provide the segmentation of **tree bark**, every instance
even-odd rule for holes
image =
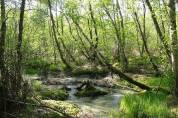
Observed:
[[[20,90],[21,90],[22,74],[22,69],[21,71],[22,67],[21,69],[22,65],[22,52],[21,50],[23,37],[23,33],[24,25],[23,27],[24,20],[24,16],[25,6],[26,0],[22,0],[20,9],[20,13],[19,26],[18,40],[16,49],[17,51],[17,59],[16,70],[16,74],[17,84],[16,82],[17,86],[17,89]],[[19,92],[21,91],[17,91]]]
[[[1,0],[1,24],[0,39],[0,70],[1,78],[4,79],[6,78],[4,78],[5,76],[5,62],[3,61],[5,61],[4,57],[5,49],[5,45],[6,31],[6,17],[5,13],[6,15],[5,10],[5,1],[3,0]]]
[[[170,22],[170,38],[172,41],[172,47],[173,55],[172,53],[173,67],[175,79],[175,84],[176,82],[175,87],[175,93],[178,98],[178,45],[177,32],[176,27],[177,29],[176,22],[176,8],[175,6],[176,0],[169,0],[169,6],[170,10],[169,8]]]
[[[2,96],[2,97],[6,97],[8,93],[7,92],[7,78],[4,76],[6,75],[5,72],[6,71],[5,66],[5,46],[6,30],[6,14],[5,5],[5,1],[3,0],[0,1],[1,3],[1,22],[0,37],[0,80],[3,80],[1,81],[3,86],[3,87],[1,92],[3,93],[0,93]],[[7,105],[6,107],[6,101],[5,101],[0,98],[0,103],[1,101],[2,106],[0,106],[0,107],[2,111],[3,109],[3,113],[0,112],[1,113],[3,118],[7,118],[6,109]]]

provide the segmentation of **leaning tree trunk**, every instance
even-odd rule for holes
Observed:
[[[167,43],[164,38],[164,34],[162,32],[157,19],[156,16],[156,15],[151,5],[149,0],[147,0],[145,1],[151,13],[151,16],[156,30],[161,42],[162,42],[163,45],[167,55],[170,63],[172,64],[171,61],[171,52]]]
[[[177,33],[176,26],[177,28],[176,23],[176,9],[175,4],[176,0],[169,0],[169,4],[170,10],[169,8],[170,20],[170,38],[172,41],[172,47],[173,55],[172,53],[173,60],[172,58],[173,62],[173,67],[175,78],[176,83],[175,88],[175,93],[178,98],[178,44]]]
[[[136,12],[133,13],[135,17],[134,19],[137,27],[140,33],[143,43],[145,50],[149,58],[150,62],[152,65],[152,66],[156,73],[156,75],[159,75],[160,73],[159,69],[154,60],[153,57],[150,52],[148,48],[147,42],[145,34],[145,26],[143,30],[142,29],[138,16]]]
[[[109,11],[106,7],[104,4],[104,9],[109,18],[110,19],[115,31],[116,37],[118,41],[118,51],[120,52],[117,52],[121,54],[118,54],[120,58],[122,64],[124,68],[124,70],[127,70],[128,66],[128,61],[124,51],[123,45],[121,40],[122,40],[120,36],[120,34],[118,26],[116,22],[112,17],[112,16]]]
[[[61,49],[61,45],[58,40],[56,33],[56,29],[55,22],[53,17],[52,10],[51,2],[52,1],[48,0],[48,4],[50,15],[51,20],[52,24],[52,28],[54,37],[56,44],[57,47],[62,61],[68,69],[71,69],[71,67],[68,63],[64,58],[64,57],[63,53]]]

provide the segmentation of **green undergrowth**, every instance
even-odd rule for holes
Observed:
[[[110,116],[112,118],[177,118],[176,114],[172,112],[171,113],[171,109],[168,103],[167,96],[167,95],[163,93],[149,92],[146,92],[138,94],[133,94],[124,96],[120,104],[120,107],[119,112],[112,112]]]
[[[41,59],[31,59],[33,60],[29,60],[25,62],[24,69],[25,74],[33,75],[36,74],[44,74],[50,72],[56,72],[60,71],[61,67],[62,69],[63,67],[58,65],[58,64],[47,62],[49,61],[45,61]]]
[[[92,68],[77,68],[72,71],[72,75],[76,76],[85,75],[95,76],[99,75],[102,76],[103,74],[103,76],[108,74],[110,72],[106,69]]]
[[[149,57],[146,55],[141,56],[143,57],[136,57],[138,56],[130,58],[129,59],[129,63],[128,70],[126,71],[135,73],[136,71],[136,73],[141,72],[148,72],[148,73],[152,72],[153,74],[154,70],[152,69],[152,65],[150,63]],[[153,57],[153,61],[154,60],[156,64],[160,64],[161,63],[159,58],[157,57]]]
[[[59,89],[53,88],[49,88],[45,85],[43,85],[41,81],[35,81],[32,85],[32,87],[37,95],[40,95],[38,96],[42,99],[46,99],[51,100],[49,99],[58,100],[65,100],[67,99],[69,95],[67,91],[68,90],[66,90],[63,88]]]
[[[133,94],[128,94],[123,97],[119,105],[120,106],[118,110],[119,111],[115,111],[111,112],[110,117],[111,118],[178,118],[178,105],[177,98],[170,94],[165,93],[160,91],[141,91],[141,92]],[[134,80],[138,81],[152,87],[160,87],[165,89],[169,91],[172,91],[173,89],[173,78],[171,74],[166,74],[160,77],[149,76],[141,75],[129,75],[134,78]],[[142,90],[126,82],[122,81],[119,82],[138,90]]]
[[[151,75],[147,75],[133,74],[129,75],[131,74],[127,74],[131,77],[136,81],[137,81],[151,87],[156,87],[157,89],[157,87],[165,89],[168,91],[171,91],[173,88],[174,83],[173,76],[170,74],[165,74],[159,77],[156,77]],[[118,83],[124,85],[128,86],[137,90],[142,90],[136,86],[132,85],[134,84],[129,83],[124,80],[121,79]]]

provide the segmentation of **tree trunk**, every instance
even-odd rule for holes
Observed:
[[[91,19],[93,23],[94,30],[95,36],[96,37],[95,40],[95,44],[93,48],[95,48],[93,50],[96,50],[98,47],[98,43],[99,39],[97,27],[96,21],[94,17],[94,15],[91,4],[89,1],[89,7]],[[94,51],[93,54],[93,59],[96,60],[96,54],[97,56],[96,51]],[[95,60],[94,62],[96,62]]]
[[[1,97],[6,97],[8,93],[7,92],[7,78],[5,76],[5,70],[6,72],[5,65],[5,58],[4,60],[5,56],[4,58],[5,50],[5,46],[6,30],[6,17],[5,13],[6,15],[5,6],[5,1],[3,0],[0,1],[1,3],[1,22],[0,37],[0,80],[3,80],[0,82],[4,82],[1,84],[3,85],[2,90],[0,94],[1,95],[2,95]],[[5,101],[1,98],[0,98],[0,102],[2,105],[0,107],[0,111],[1,109],[3,112],[1,113],[1,110],[0,112],[2,115],[3,113],[2,117],[5,118],[7,118],[6,109],[6,101]]]
[[[6,17],[5,13],[6,15],[5,10],[5,1],[3,0],[1,0],[1,24],[0,39],[0,74],[2,79],[6,79],[4,78],[5,76],[5,64],[4,59],[5,61],[4,57],[5,49],[5,44],[6,30]]]
[[[127,70],[128,66],[128,61],[125,54],[123,46],[120,35],[119,30],[118,26],[117,28],[117,23],[116,22],[112,17],[112,16],[109,11],[104,4],[104,9],[106,13],[110,19],[113,26],[115,30],[116,37],[118,41],[118,48],[119,54],[118,54],[120,58],[121,62],[123,66],[123,69],[126,70]]]
[[[173,65],[175,80],[176,81],[175,84],[176,82],[175,89],[175,93],[178,98],[178,46],[177,33],[176,26],[177,28],[176,23],[176,8],[175,6],[176,0],[169,0],[169,4],[170,10],[169,8],[170,20],[170,38],[172,41],[172,49],[173,53],[172,55]]]
[[[18,91],[19,90],[21,90],[22,74],[22,69],[21,71],[22,63],[22,51],[21,51],[23,36],[23,31],[24,25],[23,27],[24,18],[25,4],[26,0],[22,0],[20,9],[20,13],[19,26],[18,40],[17,45],[17,59],[16,70],[16,74],[17,84],[16,82],[17,86],[18,92],[21,92],[19,91]]]
[[[163,45],[167,55],[170,63],[171,63],[171,52],[169,47],[167,43],[164,38],[164,34],[162,32],[157,19],[156,16],[156,15],[151,5],[149,0],[147,0],[145,1],[151,13],[151,16],[156,30],[161,42],[162,42]]]
[[[135,19],[134,17],[136,24],[136,25],[139,30],[143,43],[145,50],[149,58],[151,64],[152,64],[154,71],[155,69],[156,75],[159,75],[160,73],[159,69],[158,68],[158,67],[154,61],[154,60],[148,48],[147,42],[145,34],[145,29],[142,30],[140,22],[138,18],[138,16],[136,12],[134,12]]]
[[[60,43],[59,42],[56,34],[55,23],[53,16],[52,11],[51,1],[49,0],[48,1],[48,5],[50,13],[50,16],[52,24],[52,28],[55,41],[60,55],[62,61],[66,66],[68,69],[71,69],[71,67],[68,63],[64,58],[63,52],[62,52]]]

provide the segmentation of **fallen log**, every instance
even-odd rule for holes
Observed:
[[[103,55],[99,52],[98,51],[98,56],[97,57],[102,66],[106,66],[111,72],[112,73],[119,75],[120,77],[121,78],[130,83],[136,86],[137,86],[142,89],[147,90],[152,90],[152,88],[142,83],[136,81],[122,72],[107,61]]]

